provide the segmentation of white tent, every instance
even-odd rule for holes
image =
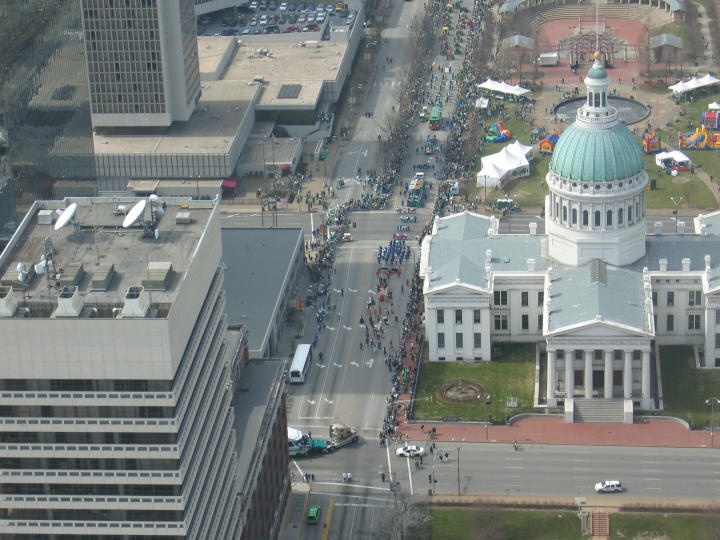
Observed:
[[[486,156],[481,159],[482,167],[481,171],[477,173],[476,180],[477,187],[502,187],[509,181],[516,178],[524,177],[529,175],[529,168],[528,153],[531,160],[533,148],[524,145],[518,141],[515,142],[505,147],[497,153]]]
[[[482,97],[475,100],[475,107],[477,108],[484,109],[488,108],[489,103],[489,99],[485,97]]]
[[[717,102],[713,102],[709,104],[708,107],[711,110],[720,110],[720,103]]]
[[[691,163],[691,159],[683,153],[679,151],[671,151],[669,152],[660,152],[655,155],[655,161],[657,166],[665,169],[675,165],[683,167],[689,167]]]
[[[510,85],[504,82],[500,82],[489,79],[484,82],[477,85],[478,87],[495,92],[506,94],[510,94],[519,96],[527,93],[531,91],[518,85]]]
[[[681,81],[668,87],[671,90],[675,93],[679,94],[702,87],[717,84],[720,80],[709,73],[700,78],[694,77],[687,81]]]

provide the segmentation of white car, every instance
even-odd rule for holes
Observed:
[[[396,456],[401,457],[417,457],[424,456],[425,451],[423,447],[418,446],[414,445],[402,447],[396,450]]]
[[[316,16],[315,21],[317,23],[322,23],[325,21],[326,17],[324,13],[321,13]]]
[[[595,484],[594,488],[597,493],[622,492],[623,490],[623,486],[619,480],[605,480]]]
[[[281,12],[287,11],[288,5],[286,2],[282,2],[284,3],[281,3],[278,10]]]
[[[310,13],[307,17],[307,21],[308,23],[312,23],[316,21],[316,16],[312,13]]]

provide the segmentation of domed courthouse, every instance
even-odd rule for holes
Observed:
[[[644,193],[649,181],[640,145],[607,101],[609,80],[598,54],[585,80],[588,95],[575,120],[557,141],[546,178],[549,191],[545,201],[545,235],[536,235],[536,224],[530,222],[528,234],[498,234],[498,218],[468,212],[435,219],[433,230],[423,241],[420,272],[424,280],[426,341],[430,361],[491,361],[493,342],[536,343],[539,352],[535,399],[537,406],[564,406],[566,420],[632,422],[633,408],[656,409],[658,388],[656,364],[660,345],[685,344],[695,346],[699,367],[713,368],[720,364],[720,259],[720,234],[720,211],[695,218],[695,234],[686,234],[681,221],[676,232],[662,231],[662,223],[655,223],[654,234],[647,234]]]

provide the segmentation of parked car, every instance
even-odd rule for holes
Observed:
[[[409,446],[401,447],[396,450],[396,456],[401,457],[419,457],[424,455],[424,448],[416,445],[411,445]]]
[[[310,13],[307,17],[307,22],[312,23],[314,23],[316,19],[316,15],[314,13]]]
[[[288,23],[293,24],[296,22],[297,22],[297,17],[296,15],[291,13],[291,14],[288,15],[287,19]]]
[[[258,9],[258,2],[256,1],[254,1],[250,3],[250,8],[255,11],[259,10]]]
[[[230,28],[225,28],[221,31],[221,35],[224,36],[231,36],[236,34],[237,32],[237,28],[233,27],[228,27]]]
[[[272,12],[273,11],[277,10],[277,6],[276,2],[273,1],[269,3],[269,8]]]
[[[249,24],[249,26],[257,26],[258,22],[258,21],[257,17],[253,17],[250,21]]]
[[[277,18],[277,24],[284,24],[286,23],[286,19],[285,15],[280,14]]]
[[[316,524],[319,522],[321,509],[319,506],[312,506],[308,508],[307,517],[307,522],[310,524]]]
[[[306,21],[307,20],[305,15],[300,15],[299,17],[298,15],[296,22],[299,24],[304,24]]]
[[[306,25],[303,29],[303,31],[317,31],[319,30],[319,26],[316,24],[314,23]]]
[[[287,11],[288,7],[288,4],[285,2],[284,2],[280,4],[279,9],[280,12],[283,12]]]
[[[291,25],[287,27],[288,32],[299,32],[300,30],[300,28],[296,25]]]
[[[266,2],[262,1],[261,1],[259,5],[259,9],[262,11],[263,11],[267,10],[268,7]]]
[[[260,25],[264,26],[268,24],[268,18],[266,15],[262,15],[260,18],[259,23]]]
[[[321,13],[317,15],[315,20],[316,20],[317,23],[322,23],[325,21],[326,17],[327,16],[323,13]]]

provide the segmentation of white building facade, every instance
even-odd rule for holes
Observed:
[[[648,180],[639,144],[617,117],[617,111],[607,103],[608,77],[598,57],[585,80],[588,91],[587,101],[578,111],[577,121],[558,140],[547,174],[546,235],[536,235],[536,225],[531,222],[528,234],[498,234],[498,219],[468,212],[435,219],[432,232],[423,240],[420,273],[424,280],[426,341],[430,361],[491,361],[493,342],[537,343],[543,380],[536,401],[551,407],[573,398],[626,400],[643,409],[655,408],[655,384],[651,376],[658,345],[679,344],[697,346],[701,367],[717,367],[720,356],[720,265],[711,255],[720,249],[720,212],[696,218],[694,234],[686,234],[683,222],[676,233],[665,235],[659,222],[653,234],[646,234],[644,191]]]

